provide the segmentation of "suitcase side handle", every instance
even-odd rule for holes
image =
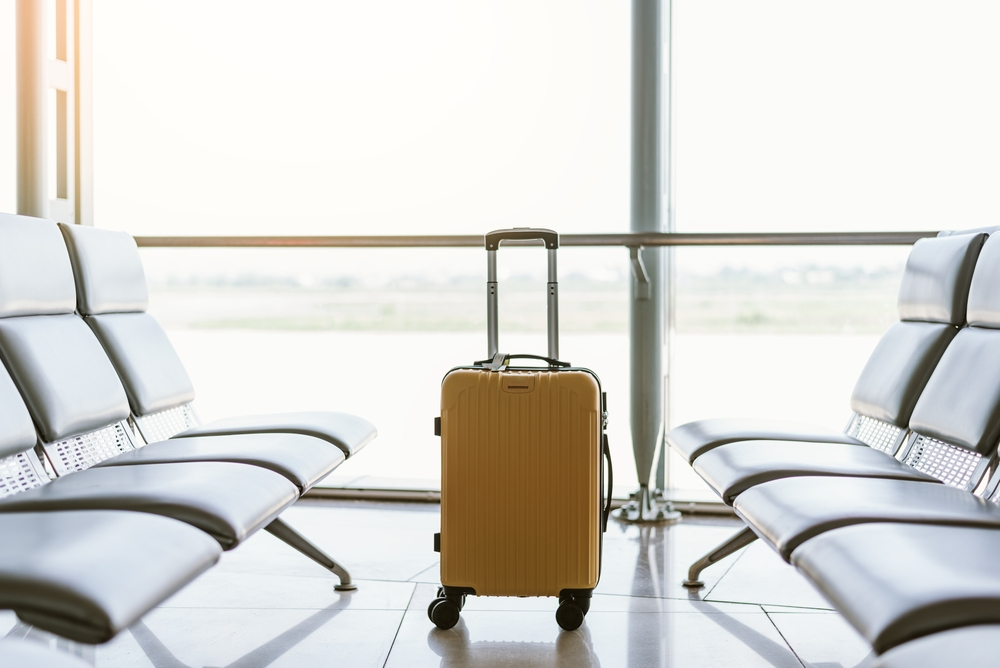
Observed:
[[[488,262],[487,299],[488,356],[492,358],[498,353],[498,308],[496,254],[502,240],[542,240],[547,250],[548,262],[547,305],[547,320],[548,358],[559,359],[558,330],[558,288],[556,255],[559,244],[559,235],[555,231],[541,228],[514,228],[493,231],[484,236]]]
[[[607,479],[607,492],[605,500],[605,506],[602,519],[602,531],[606,533],[611,510],[613,486],[613,472],[609,441],[606,433],[604,433],[602,440],[603,455],[606,461],[608,474]]]

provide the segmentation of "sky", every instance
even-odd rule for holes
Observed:
[[[476,234],[506,226],[546,226],[565,232],[615,232],[628,230],[630,3],[599,0],[389,0],[373,4],[346,0],[267,2],[258,0],[94,0],[96,225],[141,234]],[[969,227],[999,223],[1000,87],[992,85],[1000,59],[1000,4],[986,0],[935,2],[892,0],[676,0],[673,12],[673,207],[678,231],[900,230]],[[342,252],[334,261],[315,253],[275,254],[267,263],[273,271],[477,273],[483,260],[477,253],[423,252],[408,253]],[[900,261],[894,249],[872,248],[834,254],[825,249],[716,249],[681,252],[680,263],[691,271],[714,271],[723,266],[767,267],[812,262],[876,266]],[[14,209],[13,0],[0,0],[0,87],[8,101],[0,110],[0,211]],[[564,270],[620,277],[625,251],[565,252]],[[259,255],[202,253],[187,270],[248,271],[260,266]],[[151,266],[179,269],[178,255]]]

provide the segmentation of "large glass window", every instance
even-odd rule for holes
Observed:
[[[562,232],[615,232],[629,229],[630,4],[577,0],[283,3],[106,0],[94,5],[96,225],[143,235],[230,234],[476,234],[506,226],[552,227]],[[985,0],[947,4],[876,0],[824,3],[789,0],[676,0],[673,4],[674,215],[677,231],[823,231],[937,229],[988,225],[1000,221],[1000,202],[991,194],[1000,174],[1000,93],[990,84],[999,55],[1000,8]],[[485,353],[484,254],[478,250],[148,250],[144,252],[153,306],[192,369],[204,418],[256,411],[329,408],[357,412],[378,424],[382,435],[363,455],[341,467],[342,476],[436,477],[438,441],[429,433],[442,373]],[[843,427],[852,383],[879,335],[894,318],[894,297],[906,248],[714,248],[676,250],[677,293],[672,406],[674,423],[719,415],[791,418]],[[623,489],[635,486],[628,421],[627,255],[623,249],[566,249],[561,253],[563,356],[600,373],[611,400],[611,437]],[[543,255],[533,249],[505,252],[500,259],[503,348],[544,351]],[[673,462],[672,485],[692,489],[701,484],[684,463]]]
[[[1000,203],[992,185],[1000,180],[1000,123],[1000,90],[989,85],[1000,62],[1000,6],[984,0],[965,0],[949,4],[887,0],[823,3],[786,0],[677,0],[674,4],[675,207],[677,231],[798,231],[931,230],[1000,224]],[[907,248],[718,248],[677,250],[677,334],[674,340],[674,424],[707,416],[795,418],[842,429],[850,413],[848,400],[856,378],[880,334],[895,320],[894,297]],[[701,487],[701,481],[675,456],[671,472],[675,487]]]
[[[508,226],[550,227],[565,232],[625,231],[628,227],[629,5],[596,1],[430,2],[193,2],[95,2],[95,214],[97,225],[141,235],[230,234],[478,234]],[[485,356],[485,253],[481,250],[201,250],[149,249],[142,251],[152,289],[151,310],[162,320],[189,367],[199,395],[196,405],[204,420],[253,411],[328,409],[356,412],[377,424],[381,436],[337,475],[437,478],[439,442],[430,429],[444,372]],[[625,250],[564,249],[560,255],[563,357],[598,371],[612,399],[612,438],[625,486],[635,484],[628,431],[627,254]],[[507,350],[545,353],[544,252],[513,248],[500,254],[501,342]]]
[[[676,0],[674,12],[677,225],[679,230],[798,230],[935,229],[995,224],[1000,218],[1000,199],[993,194],[1000,175],[1000,123],[1000,89],[990,85],[1000,62],[1000,4],[986,0],[962,0],[946,3],[893,0],[855,0],[833,3],[786,0]]]
[[[102,225],[141,234],[227,234],[471,233],[515,224],[592,231],[628,227],[628,7],[619,3],[571,0],[484,2],[453,0],[367,2],[247,2],[243,0],[106,0],[94,6],[97,213]]]

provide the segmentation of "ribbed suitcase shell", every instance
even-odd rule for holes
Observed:
[[[459,368],[447,374],[442,385],[441,422],[442,454],[441,581],[444,586],[471,588],[480,596],[556,596],[564,589],[591,589],[596,586],[600,570],[602,389],[594,373],[580,369],[532,369],[493,371],[480,368]]]

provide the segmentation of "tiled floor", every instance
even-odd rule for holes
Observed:
[[[759,542],[705,572],[706,589],[691,593],[679,585],[689,563],[739,528],[737,521],[687,518],[673,527],[641,529],[612,523],[606,536],[603,575],[584,626],[576,632],[561,632],[554,619],[555,599],[469,599],[458,626],[446,632],[435,629],[425,615],[437,581],[437,555],[430,549],[438,523],[438,505],[315,501],[302,501],[282,517],[348,566],[360,587],[355,593],[334,592],[332,576],[263,531],[223,558],[219,565],[111,642],[96,648],[69,643],[21,625],[11,613],[0,613],[0,635],[25,636],[83,657],[97,666],[154,668],[261,667],[409,667],[434,666],[701,667],[809,666],[827,668],[864,666],[872,659],[866,644],[795,571]]]

